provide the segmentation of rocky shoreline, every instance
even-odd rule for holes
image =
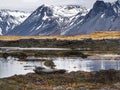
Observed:
[[[83,72],[81,71],[68,73],[62,74],[40,74],[30,73],[26,75],[16,75],[8,78],[0,79],[0,89],[3,90],[120,90],[120,71],[112,70],[100,70],[102,71],[90,72]]]

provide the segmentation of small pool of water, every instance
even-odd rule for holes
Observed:
[[[54,60],[54,62],[56,66],[56,68],[65,69],[69,71],[69,72],[74,71],[84,71],[89,72],[93,71],[106,70],[111,69],[120,70],[120,60],[90,60],[77,58],[73,59],[64,58],[60,59],[62,58],[58,58]]]
[[[76,71],[84,71],[89,72],[94,71],[98,71],[102,69],[106,70],[109,69],[113,69],[120,70],[120,60],[92,60],[82,59],[77,57],[75,58],[49,58],[50,60],[52,59],[55,64],[57,69],[65,69],[69,71],[67,72]],[[12,76],[16,74],[17,75],[30,73],[34,73],[33,70],[35,67],[36,66],[40,66],[45,67],[44,64],[44,62],[36,61],[24,61],[26,62],[17,61],[16,59],[12,58],[5,59],[1,58],[0,59],[0,78],[3,78]]]

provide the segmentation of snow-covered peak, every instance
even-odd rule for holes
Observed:
[[[60,6],[46,5],[42,5],[39,7],[29,16],[25,22],[26,23],[38,22],[39,20],[39,22],[46,21],[46,20],[49,21],[52,19],[59,19],[61,23],[65,20],[66,17],[68,22],[78,14],[81,16],[85,16],[88,12],[86,8],[78,5],[74,5]]]
[[[108,2],[103,2],[106,0],[96,0],[96,2],[94,4],[92,9],[88,12],[89,11],[85,8],[81,6],[77,5],[58,6],[43,5],[36,9],[23,23],[19,25],[5,35],[72,35],[83,34],[87,34],[98,31],[109,31],[120,30],[120,0],[115,1],[117,2],[112,3]],[[0,29],[0,33],[1,35],[1,31]]]
[[[7,33],[10,29],[12,29],[16,26],[22,23],[22,22],[31,14],[26,12],[14,10],[3,9],[1,10],[0,11],[0,35]]]
[[[13,10],[3,9],[1,10],[0,11],[0,17],[5,17],[3,18],[7,17],[11,17],[7,19],[13,18],[16,19],[17,19],[18,22],[15,23],[18,24],[24,21],[30,14],[31,13],[21,11]]]
[[[58,16],[69,17],[74,16],[79,13],[81,12],[83,15],[86,15],[87,11],[88,10],[84,7],[77,5],[68,5],[66,6],[53,6],[49,7],[52,8],[54,13],[54,16]]]
[[[88,12],[86,8],[79,5],[73,5],[59,6],[47,5],[43,5],[39,7],[34,13],[34,14],[38,14],[36,15],[40,14],[44,15],[43,14],[45,15],[46,13],[46,16],[50,16],[61,17],[69,17],[74,16],[79,13],[84,14],[82,15],[86,15],[87,11]]]
[[[78,17],[82,17],[81,18],[85,15],[86,15],[87,11],[87,9],[83,7],[78,5],[74,5],[60,6],[54,6],[46,5],[42,5],[36,9],[24,22],[15,28],[14,28],[12,32],[7,33],[7,35],[60,35],[62,31],[64,31],[67,26],[68,28],[68,26],[73,24],[72,21],[75,22]]]

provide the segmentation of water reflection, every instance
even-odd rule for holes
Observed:
[[[18,75],[21,74],[26,74],[30,72],[33,72],[34,66],[38,66],[41,65],[41,62],[21,62],[14,60],[10,59],[12,60],[3,60],[1,57],[0,60],[0,78],[12,76],[16,74]]]
[[[69,70],[69,72],[72,71],[79,71],[77,70],[82,71],[87,71],[88,72],[102,70],[100,69],[104,70],[113,69],[120,70],[120,60],[90,60],[78,59],[80,58],[76,59],[70,59],[68,60],[67,58],[61,59],[60,58],[55,60],[54,61],[56,65],[56,68],[59,68]]]
[[[102,69],[106,70],[109,69],[113,69],[120,70],[120,60],[87,60],[79,58],[75,57],[77,58],[49,58],[50,60],[52,59],[55,64],[57,69],[65,69],[69,71],[67,72],[76,71],[88,71],[86,72],[97,71]],[[9,58],[6,60],[2,58],[0,58],[0,78],[12,76],[16,74],[18,75],[21,74],[33,73],[33,70],[35,66],[40,66],[45,67],[43,63],[45,62],[36,61],[32,62],[33,61],[25,62],[21,62],[16,60],[18,59],[10,58]]]

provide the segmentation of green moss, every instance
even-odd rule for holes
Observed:
[[[53,69],[55,66],[54,62],[52,60],[48,60],[44,62],[44,65]]]

